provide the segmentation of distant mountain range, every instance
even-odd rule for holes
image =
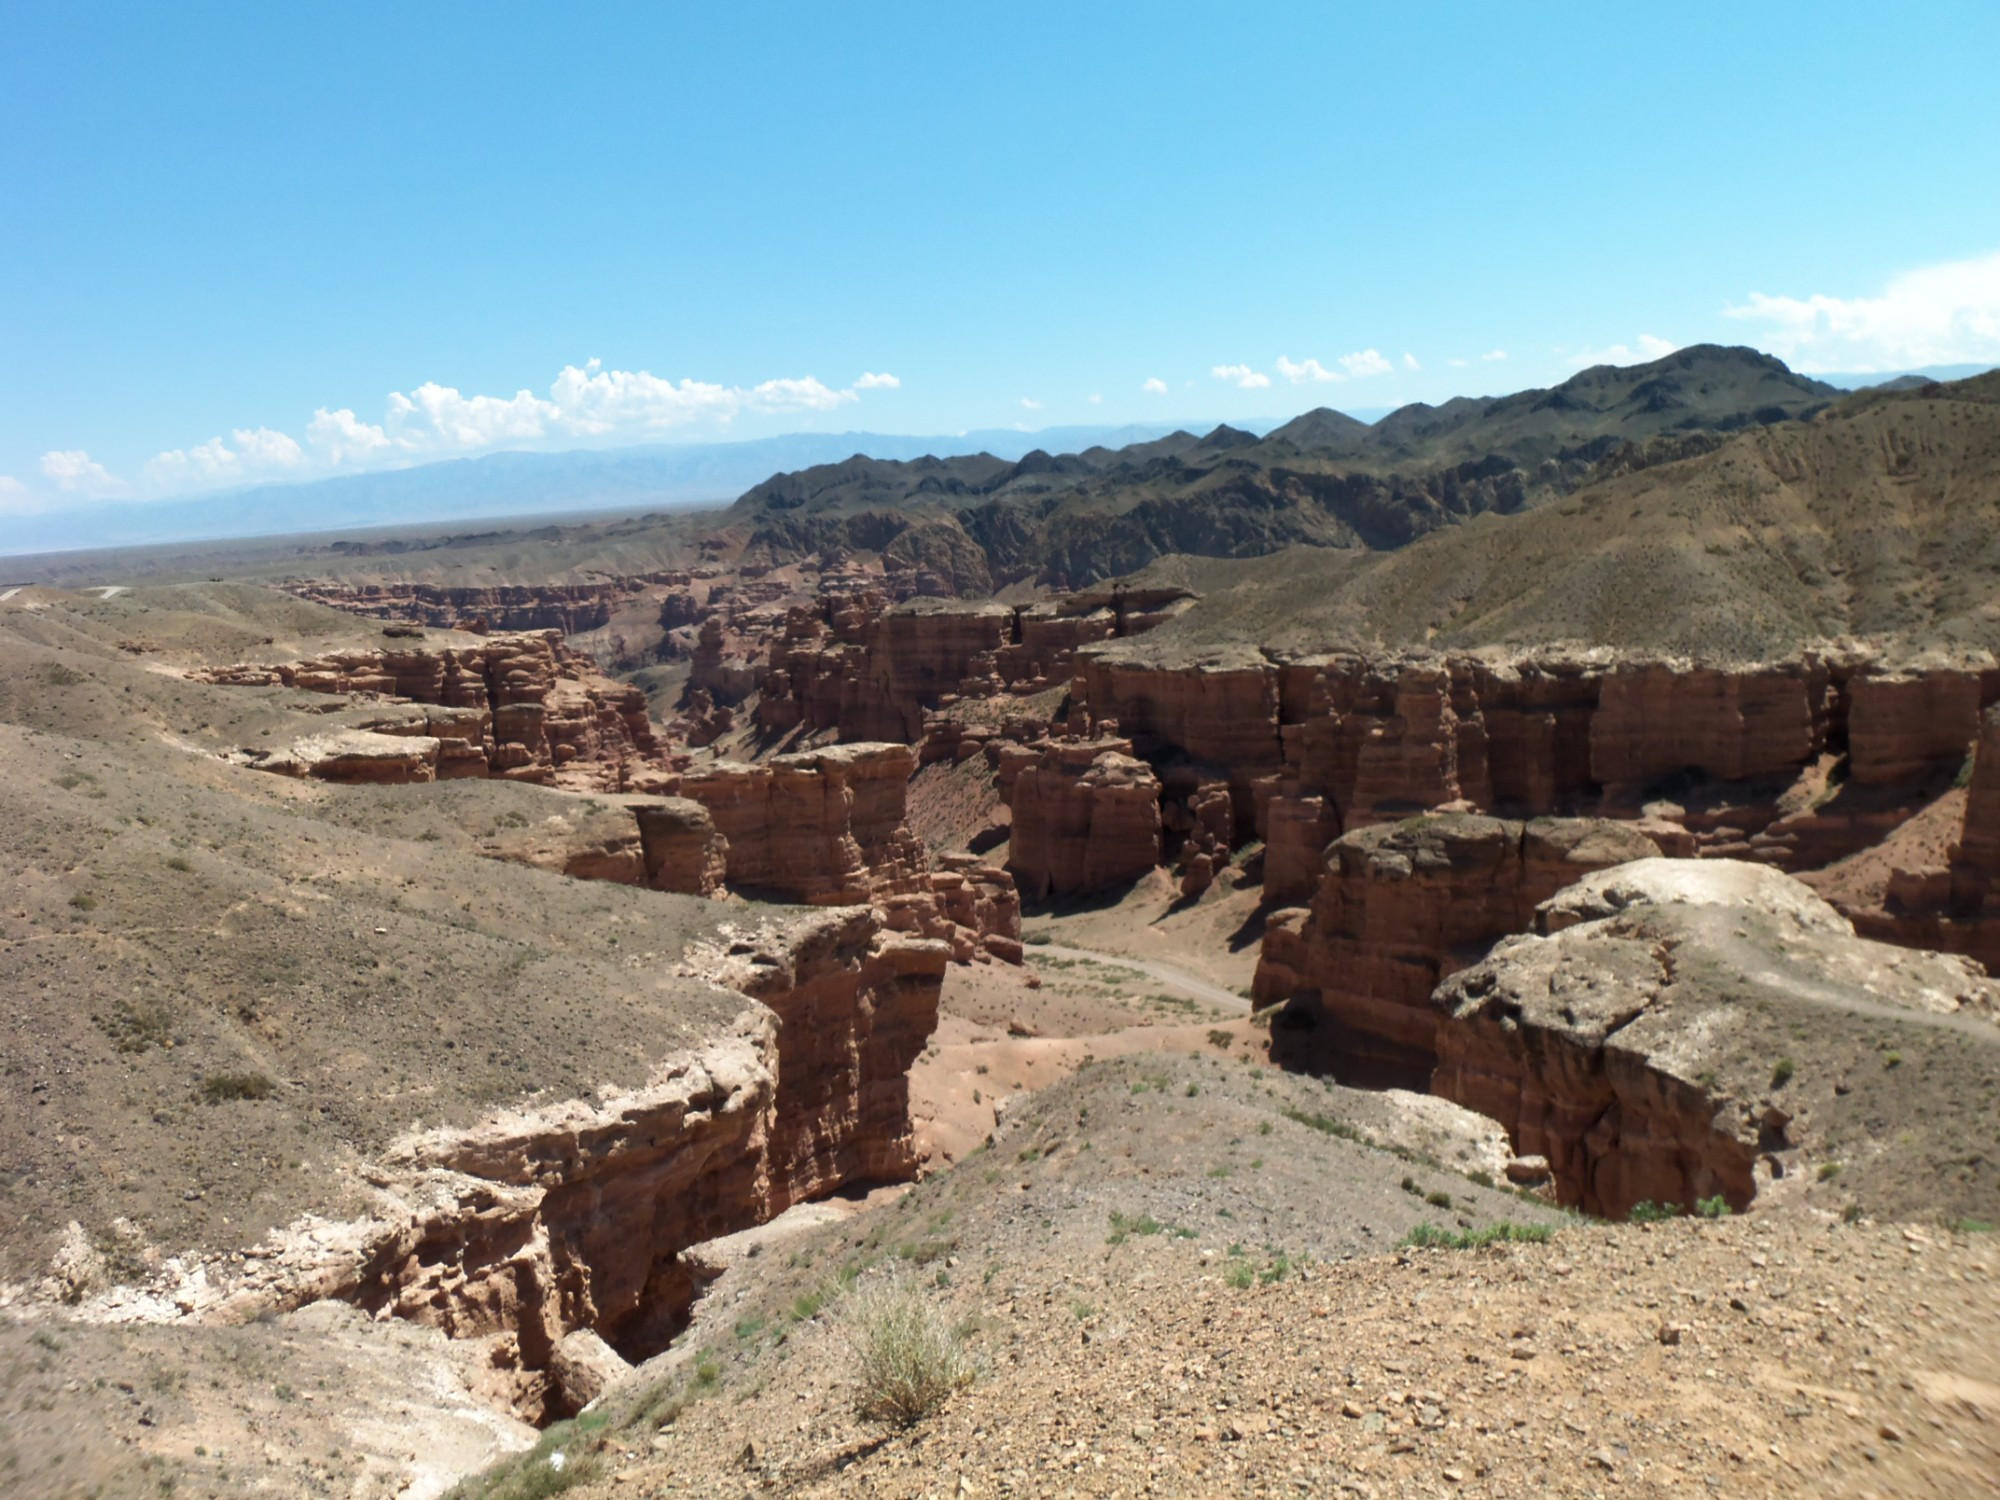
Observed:
[[[508,452],[392,470],[284,484],[270,484],[165,501],[97,503],[36,515],[0,516],[0,556],[74,549],[355,529],[420,522],[610,510],[677,509],[726,504],[774,473],[838,461],[859,453],[891,459],[984,452],[1015,459],[1038,447],[1077,448],[1144,441],[1173,431],[1173,424],[1057,427],[1031,432],[997,428],[943,436],[797,433],[756,440],[553,452]]]
[[[1517,513],[1613,475],[1709,452],[1740,431],[1810,418],[1847,394],[1750,348],[1692,346],[1645,365],[1589,368],[1552,388],[1402,407],[1371,425],[1329,408],[1308,412],[1262,435],[1224,424],[1200,436],[1184,430],[1117,449],[1097,446],[1064,455],[1038,449],[1011,461],[990,453],[900,460],[858,456],[773,477],[744,494],[729,515],[747,533],[749,561],[777,563],[828,552],[868,552],[921,575],[926,590],[978,596],[1015,581],[1074,588],[1132,572],[1163,556],[1252,557],[1300,544],[1336,549],[1389,550],[1483,513]]]

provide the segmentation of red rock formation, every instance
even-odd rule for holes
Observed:
[[[1956,770],[1979,731],[1981,705],[1993,701],[1991,672],[1942,666],[1921,670],[1859,672],[1849,680],[1848,732],[1850,776],[1860,784],[1879,784],[1918,780],[1934,772]]]
[[[1081,740],[1044,742],[1034,747],[1036,758],[1014,774],[1008,792],[1012,832],[1008,864],[1017,881],[1036,898],[1111,889],[1134,880],[1157,866],[1161,857],[1161,787],[1150,767],[1130,755],[1129,741]]]
[[[304,599],[374,618],[405,620],[438,629],[474,628],[481,632],[557,630],[569,636],[605,626],[617,601],[669,575],[648,576],[582,584],[505,585],[464,587],[417,583],[347,585],[313,582],[290,585],[288,591]]]
[[[1019,904],[1011,876],[969,860],[934,867],[907,823],[908,781],[916,766],[916,751],[907,745],[860,743],[774,758],[762,764],[710,763],[686,774],[680,792],[707,809],[725,845],[726,875],[732,887],[814,905],[874,903],[883,907],[893,928],[943,939],[956,959],[970,959],[980,952],[1019,962]]]
[[[276,666],[237,666],[193,674],[200,680],[229,684],[286,686],[319,693],[375,696],[426,705],[424,712],[374,720],[361,727],[375,733],[434,741],[418,753],[424,765],[395,780],[427,780],[466,776],[492,776],[602,790],[632,789],[669,771],[669,763],[655,736],[642,690],[605,677],[588,658],[569,650],[554,630],[491,637],[476,646],[410,650],[352,650]],[[291,756],[245,751],[245,762],[292,774],[354,780],[337,761],[331,770],[304,740]]]
[[[912,744],[923,738],[926,712],[960,699],[1033,694],[1068,682],[1080,646],[1152,629],[1192,602],[1183,590],[1152,590],[1070,595],[1018,608],[997,603],[917,599],[890,607],[880,594],[822,598],[814,607],[794,609],[787,617],[782,638],[773,643],[758,718],[767,730],[836,731],[842,740],[897,740]]]
[[[1148,755],[1158,748],[1175,747],[1195,758],[1242,774],[1283,764],[1283,748],[1278,729],[1278,671],[1271,661],[1252,647],[1219,647],[1163,661],[1144,649],[1114,644],[1080,649],[1075,660],[1083,694],[1098,717],[1115,716],[1122,732]]]
[[[1472,814],[1439,814],[1348,832],[1327,849],[1326,873],[1306,919],[1282,915],[1268,924],[1254,992],[1259,1003],[1290,1002],[1273,1030],[1274,1047],[1304,1057],[1334,1048],[1417,1073],[1426,1072],[1434,1052],[1436,1021],[1429,997],[1441,978],[1478,959],[1496,939],[1531,928],[1536,905],[1590,871],[1658,853],[1656,845],[1626,825],[1602,820],[1545,819],[1524,824]]]

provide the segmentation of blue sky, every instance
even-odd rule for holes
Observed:
[[[2000,111],[1992,107],[2000,5],[1434,6],[816,4],[667,6],[0,3],[0,510],[164,494],[492,450],[746,436],[805,428],[941,433],[986,426],[1284,416],[1319,404],[1367,408],[1551,383],[1583,364],[1703,340],[1753,343],[1821,371],[2000,358]]]

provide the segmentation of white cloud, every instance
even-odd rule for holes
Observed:
[[[1413,371],[1420,370],[1422,367],[1414,354],[1406,351],[1403,357],[1403,365],[1405,369]]]
[[[524,388],[509,396],[469,393],[434,381],[388,394],[381,422],[363,421],[352,408],[317,407],[305,429],[306,443],[268,427],[240,428],[198,444],[162,451],[145,465],[146,493],[161,493],[262,479],[447,457],[505,446],[531,446],[565,438],[638,438],[697,423],[724,428],[739,416],[829,412],[860,400],[861,390],[899,389],[901,381],[892,374],[865,371],[852,388],[834,389],[813,376],[775,377],[747,387],[655,376],[649,372],[606,369],[597,359],[562,368],[544,396]],[[107,495],[127,488],[80,450],[51,452],[42,459],[43,472],[67,493]]]
[[[1242,389],[1259,389],[1271,386],[1270,378],[1247,365],[1219,365],[1212,368],[1212,376],[1227,381]]]
[[[1101,405],[1103,401],[1103,397],[1101,393],[1093,393],[1088,399],[1090,404],[1095,405]]]
[[[337,465],[352,459],[364,459],[393,446],[383,427],[359,421],[351,409],[330,410],[322,407],[317,409],[307,429],[309,440],[326,455],[328,461]]]
[[[1509,356],[1505,350],[1496,348],[1479,357],[1484,361],[1489,362],[1506,360]]]
[[[1464,368],[1468,366],[1470,361],[1464,358],[1459,358],[1456,357],[1447,359],[1448,366],[1455,368]]]
[[[1329,369],[1313,357],[1297,363],[1282,355],[1276,361],[1279,372],[1292,384],[1337,382],[1354,378],[1362,378],[1391,373],[1394,367],[1378,350],[1371,348],[1341,356],[1334,361],[1339,369]],[[1413,357],[1405,355],[1407,368],[1418,368]],[[1220,375],[1224,372],[1219,368],[1216,373]]]
[[[1038,411],[1043,409],[1044,403],[1034,398],[1022,397],[1019,404],[1028,411]]]
[[[827,411],[859,399],[854,390],[832,390],[814,377],[782,378],[765,381],[752,388],[746,403],[752,410],[769,413],[800,410]]]
[[[124,488],[123,483],[90,457],[86,450],[52,450],[43,454],[38,462],[42,472],[64,492],[89,496],[112,493]]]
[[[1169,388],[1164,380],[1154,377],[1144,381],[1141,388],[1145,393],[1160,395],[1166,394]]]
[[[1771,351],[1809,371],[1849,370],[1864,371],[2000,359],[2000,251],[1985,256],[1918,268],[1893,278],[1878,296],[1847,298],[1818,294],[1804,298],[1753,293],[1744,305],[1724,309],[1727,316],[1768,324],[1766,341]]]
[[[1574,368],[1580,369],[1600,365],[1625,366],[1650,362],[1672,353],[1680,346],[1668,340],[1648,334],[1641,334],[1634,345],[1616,344],[1601,350],[1584,350],[1568,356],[1566,361]]]
[[[0,475],[0,515],[32,513],[44,507],[38,504],[26,485],[11,475]]]
[[[25,493],[27,487],[11,475],[0,475],[0,495],[11,495]]]
[[[269,476],[300,467],[307,457],[297,441],[279,430],[261,428],[232,430],[233,449],[218,436],[189,448],[163,451],[146,464],[148,478],[170,486],[193,483],[222,484]]]
[[[1296,363],[1281,355],[1276,362],[1277,370],[1292,384],[1333,382],[1343,378],[1339,373],[1326,368],[1315,358]]]

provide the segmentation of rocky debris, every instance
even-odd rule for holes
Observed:
[[[425,704],[426,712],[373,721],[359,727],[371,733],[432,741],[428,746],[405,745],[398,754],[356,745],[357,759],[331,754],[303,740],[289,752],[240,751],[243,764],[332,780],[398,780],[392,761],[405,762],[408,782],[481,775],[601,790],[635,790],[670,773],[669,762],[653,731],[642,691],[604,676],[588,658],[569,649],[554,630],[491,637],[477,645],[401,650],[352,650],[275,666],[241,665],[193,673],[197,680],[237,685],[282,686],[320,693]]]
[[[1028,764],[1002,769],[1003,785],[1011,768],[1011,783],[1006,792],[1012,818],[1008,866],[1021,886],[1036,899],[1106,890],[1130,883],[1159,865],[1162,849],[1161,784],[1148,764],[1131,756],[1129,740],[1047,740],[1025,749],[1033,754]]]
[[[1260,1004],[1287,1003],[1273,1030],[1274,1050],[1336,1071],[1369,1062],[1411,1075],[1418,1088],[1434,1059],[1437,1018],[1429,999],[1439,980],[1477,960],[1497,938],[1533,929],[1537,906],[1588,872],[1658,853],[1654,843],[1628,825],[1607,820],[1541,819],[1523,823],[1467,813],[1439,813],[1342,834],[1326,851],[1326,871],[1309,912],[1281,912],[1268,921],[1253,993]]]
[[[1019,962],[1019,904],[1011,875],[971,859],[933,862],[908,825],[907,792],[917,759],[915,749],[901,744],[854,743],[774,758],[756,765],[716,761],[690,771],[681,781],[681,796],[706,808],[724,848],[726,880],[733,887],[812,905],[874,903],[883,907],[893,928],[942,939],[961,961],[982,953]]]
[[[1808,1126],[1799,1090],[1777,1096],[1792,1080],[1792,1068],[1742,1050],[1741,1038],[1766,1018],[1828,1045],[1846,1028],[1896,1027],[1899,1046],[1966,1050],[1974,1071],[2000,1068],[1999,989],[1963,959],[1891,949],[1855,936],[1843,917],[1797,882],[1758,864],[1648,859],[1599,872],[1543,904],[1539,925],[1551,935],[1513,938],[1436,989],[1433,1091],[1502,1122],[1521,1155],[1546,1157],[1564,1203],[1620,1219],[1642,1201],[1685,1207],[1717,1198],[1740,1211],[1770,1182],[1792,1177],[1809,1138],[1831,1136],[1853,1085],[1828,1088],[1815,1101],[1820,1117]],[[1881,1071],[1891,1094],[1902,1054]]]
[[[2000,1459],[1992,1412],[2000,1405],[2000,1283],[1983,1237],[1949,1236],[1913,1255],[1893,1229],[1737,1221],[1571,1227],[1549,1244],[1369,1255],[1232,1283],[1233,1259],[1191,1244],[1137,1239],[1100,1259],[1035,1259],[933,1294],[954,1319],[976,1329],[971,1350],[989,1372],[917,1428],[889,1431],[855,1418],[835,1317],[791,1329],[784,1352],[741,1352],[726,1325],[704,1345],[721,1364],[724,1395],[645,1442],[585,1495],[710,1493],[749,1444],[760,1468],[752,1484],[826,1497],[1055,1495],[1333,1495],[1395,1500],[1444,1494],[1581,1496],[1619,1493],[1682,1495],[1979,1494]]]

